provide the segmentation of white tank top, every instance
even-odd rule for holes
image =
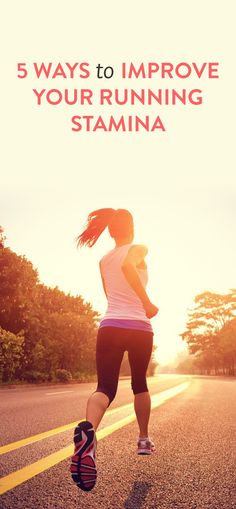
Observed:
[[[132,244],[130,243],[119,247],[117,247],[108,252],[100,261],[101,272],[104,280],[108,302],[108,306],[105,314],[102,320],[109,319],[140,320],[149,323],[151,322],[146,316],[142,303],[126,279],[121,268],[122,263],[126,256]],[[143,287],[145,288],[148,280],[147,269],[140,269],[136,268]]]

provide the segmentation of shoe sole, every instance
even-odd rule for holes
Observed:
[[[136,454],[141,455],[151,455],[153,451],[141,450],[140,450],[136,452],[138,453]]]
[[[81,423],[75,428],[74,435],[75,452],[71,459],[71,465],[70,469],[73,481],[75,482],[78,487],[84,491],[91,491],[94,487],[96,483],[97,476],[97,472],[96,468],[94,446],[96,449],[96,438],[95,433],[91,426],[88,430],[88,423]]]

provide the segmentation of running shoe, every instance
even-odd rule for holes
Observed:
[[[139,437],[137,444],[137,454],[142,455],[149,455],[153,453],[156,449],[155,448],[154,442],[148,437],[149,438],[140,439]]]
[[[96,454],[97,441],[95,432],[92,425],[89,421],[84,421],[79,423],[74,432],[74,438],[75,450],[71,460],[71,465],[70,469],[72,476],[73,481],[75,482],[78,487],[84,491],[89,491],[93,489],[96,483],[97,473],[95,460]]]

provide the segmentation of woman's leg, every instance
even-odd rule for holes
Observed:
[[[79,423],[74,432],[74,437],[75,451],[72,457],[70,469],[73,480],[79,488],[86,492],[92,490],[95,485],[97,476],[96,465],[96,450],[97,444],[95,432],[104,414],[106,409],[114,398],[116,393],[118,381],[120,366],[123,356],[124,350],[122,346],[122,338],[123,334],[121,329],[116,329],[111,327],[105,328],[99,329],[97,338],[96,357],[98,380],[98,384],[96,392],[91,395],[87,403],[86,420]]]
[[[137,419],[139,427],[139,438],[147,438],[148,436],[148,427],[151,409],[151,401],[149,392],[142,392],[144,393],[139,393],[134,395],[134,406]]]
[[[153,334],[148,332],[138,331],[132,331],[128,353],[132,377],[132,387],[134,395],[134,406],[139,428],[139,434],[140,438],[148,437],[148,426],[151,408],[151,401],[146,379],[146,373],[151,356],[153,341]]]
[[[105,393],[99,392],[94,392],[90,397],[87,403],[86,416],[86,420],[92,423],[94,430],[96,431],[99,424],[106,410],[109,405],[109,398]]]
[[[91,422],[95,430],[96,430],[107,408],[115,397],[117,389],[120,367],[122,361],[124,350],[122,338],[123,334],[122,329],[111,327],[104,327],[98,330],[96,350],[96,360],[98,383],[96,391],[90,397],[87,404],[86,419]]]

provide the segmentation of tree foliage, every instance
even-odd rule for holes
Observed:
[[[89,303],[84,302],[82,296],[73,296],[65,293],[57,288],[50,288],[40,282],[37,271],[26,257],[18,255],[4,245],[3,229],[0,229],[0,326],[5,332],[1,334],[1,358],[5,359],[3,375],[4,380],[9,380],[16,376],[22,380],[26,372],[28,379],[36,377],[50,379],[54,377],[58,369],[73,373],[95,372],[95,344],[98,314]],[[6,359],[10,359],[12,354],[12,371],[9,363]]]
[[[24,337],[21,335],[16,335],[10,332],[6,331],[0,327],[0,381],[6,381],[14,379],[21,364],[23,356]]]
[[[195,355],[195,360],[193,366],[203,373],[212,373],[235,374],[236,364],[236,289],[232,289],[226,294],[220,294],[209,292],[205,292],[195,297],[195,308],[189,312],[189,316],[185,331],[181,335],[182,339],[187,342],[190,354]]]

